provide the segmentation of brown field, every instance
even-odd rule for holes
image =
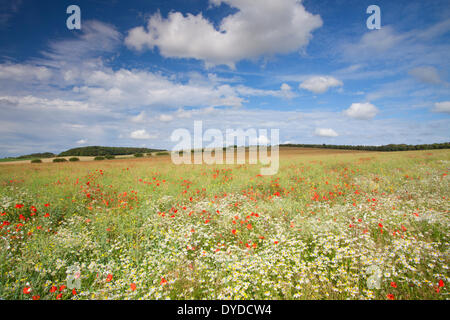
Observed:
[[[279,151],[280,157],[288,159],[290,158],[304,155],[305,156],[324,156],[329,155],[363,153],[373,154],[378,152],[376,152],[353,150],[330,149],[308,148],[284,147],[280,147]],[[150,161],[161,162],[161,160],[166,161],[170,160],[170,155],[164,155],[156,156],[156,152],[151,155],[153,156],[149,156],[141,158],[135,158],[134,155],[120,155],[116,156],[115,162],[122,160],[129,161],[131,160],[139,162],[146,161]],[[23,160],[21,161],[16,161],[0,162],[0,165],[25,164],[30,164],[31,160]],[[76,156],[82,162],[94,161],[95,156]],[[55,158],[42,158],[42,163],[52,163]],[[64,158],[67,160],[75,156],[69,156],[65,157],[57,157],[60,158]],[[246,158],[248,161],[248,151],[246,151]],[[270,156],[270,151],[268,152],[269,156]],[[110,160],[103,160],[106,161],[112,161]],[[224,152],[224,158],[225,156],[225,150]]]

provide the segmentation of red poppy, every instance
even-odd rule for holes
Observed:
[[[247,229],[252,230],[252,226],[253,225],[249,224],[247,225]]]
[[[232,235],[233,233],[235,235],[237,232],[234,228],[232,231]]]
[[[392,300],[394,300],[395,299],[393,294],[388,294],[387,297],[387,299]]]
[[[390,286],[391,284],[391,287],[396,288],[397,288],[397,284],[395,282],[391,282]]]
[[[23,293],[26,294],[30,294],[31,292],[31,287],[27,286],[23,288]]]
[[[106,277],[106,282],[110,282],[113,278],[113,275],[112,274],[108,274],[107,279]]]
[[[62,297],[62,293],[61,293],[57,295],[56,298],[58,300],[60,300]]]
[[[61,292],[67,287],[65,285],[61,285],[59,289],[60,293]]]
[[[40,296],[38,295],[34,296],[31,298],[34,300],[39,300],[40,298]]]
[[[444,283],[443,280],[439,280],[439,287],[444,287]]]
[[[51,205],[47,203],[48,204],[44,204],[45,207],[49,207]]]
[[[161,278],[161,280],[160,284],[163,285],[167,284],[167,280],[165,278]]]
[[[77,293],[75,289],[75,287],[72,291],[72,293],[74,296],[78,294]]]
[[[19,209],[25,206],[22,204],[17,204],[16,203],[15,208],[19,208]]]
[[[135,283],[131,283],[130,286],[131,291],[135,291],[136,289],[136,284]]]
[[[53,293],[57,291],[57,287],[56,286],[52,286],[50,290],[50,293]]]

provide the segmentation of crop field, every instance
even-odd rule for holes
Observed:
[[[273,176],[260,176],[259,165],[173,165],[169,156],[70,163],[22,163],[0,164],[0,299],[11,299],[252,299],[448,299],[449,271],[449,186],[450,150],[413,151],[385,153],[335,150],[280,148],[280,170]]]

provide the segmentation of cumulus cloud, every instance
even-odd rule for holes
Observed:
[[[130,138],[138,140],[145,140],[154,139],[158,136],[154,135],[150,135],[145,129],[140,129],[142,130],[138,130],[131,132],[130,137]]]
[[[316,128],[314,132],[314,133],[316,136],[325,137],[337,137],[338,135],[333,129],[329,128]]]
[[[342,81],[339,80],[331,76],[313,76],[303,81],[299,86],[299,88],[304,89],[305,89],[314,93],[318,94],[326,92],[329,88],[334,87],[342,86],[343,85]]]
[[[438,102],[434,104],[434,108],[432,110],[433,112],[444,113],[449,113],[450,115],[450,101],[445,101],[441,102]]]
[[[438,84],[442,82],[442,81],[435,67],[430,66],[425,66],[421,67],[418,67],[411,70],[410,70],[409,74],[416,78],[418,80],[425,83],[434,84]]]
[[[213,23],[207,19],[200,13],[196,15],[190,14],[184,15],[179,12],[171,12],[166,19],[158,13],[150,17],[146,28],[140,26],[130,30],[125,40],[126,46],[139,50],[157,47],[162,56],[176,58],[192,58],[204,61],[207,66],[224,64],[234,68],[235,63],[244,59],[255,59],[262,56],[269,56],[297,51],[306,46],[311,38],[311,32],[322,26],[322,21],[319,15],[314,15],[306,11],[302,4],[295,0],[281,0],[277,1],[263,0],[256,1],[250,0],[210,0],[211,5],[218,6],[223,3],[239,11],[225,17],[216,29]]]
[[[368,120],[374,118],[377,114],[379,110],[372,104],[368,102],[366,103],[354,103],[347,109],[343,111],[344,114],[349,117],[360,120]]]
[[[284,83],[283,83],[280,88],[280,92],[282,97],[289,99],[293,98],[297,96],[292,90],[292,89],[288,84]]]
[[[162,122],[157,120],[159,114],[156,109],[144,115],[153,122],[144,124],[133,122],[123,112],[112,118],[110,112],[101,111],[96,114],[82,109],[75,109],[68,112],[67,109],[39,108],[38,104],[28,107],[26,103],[19,106],[9,105],[0,99],[0,108],[1,112],[0,123],[0,156],[27,154],[35,152],[49,151],[57,153],[72,147],[75,141],[88,138],[90,145],[111,145],[134,146],[154,141],[154,148],[172,149],[174,145],[169,138],[172,131],[181,127],[193,130],[194,120],[202,120],[204,124],[204,131],[210,128],[218,129],[224,132],[229,128],[245,130],[249,128],[266,129],[276,128],[280,130],[280,141],[294,141],[298,143],[323,143],[323,139],[334,139],[337,144],[354,144],[367,145],[397,143],[420,143],[443,142],[448,140],[449,120],[445,118],[439,119],[408,120],[400,119],[375,119],[367,122],[357,121],[350,121],[340,112],[315,110],[309,111],[291,111],[279,109],[221,108],[209,108],[181,109],[162,112],[172,116],[180,121]],[[326,138],[315,133],[316,128],[332,128],[340,136]],[[21,119],[20,134],[17,134],[17,119]],[[141,108],[133,113],[139,115],[145,108]],[[142,139],[131,138],[131,133],[136,131],[133,137],[142,137]],[[155,139],[144,139],[144,137],[152,138],[155,133]],[[192,118],[181,118],[185,116]]]
[[[145,105],[149,106],[178,108],[186,106],[225,106],[240,107],[245,100],[239,96],[239,92],[233,87],[227,84],[202,83],[192,82],[183,83],[157,73],[140,70],[134,70],[122,69],[115,71],[105,69],[101,69],[93,72],[86,72],[80,85],[75,88],[75,92],[95,103],[104,103],[121,108],[124,106],[133,107]]]

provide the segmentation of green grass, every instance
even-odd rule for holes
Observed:
[[[34,160],[38,158],[26,158],[22,159],[8,158],[0,158],[0,163],[5,162],[12,162],[21,161]]]

